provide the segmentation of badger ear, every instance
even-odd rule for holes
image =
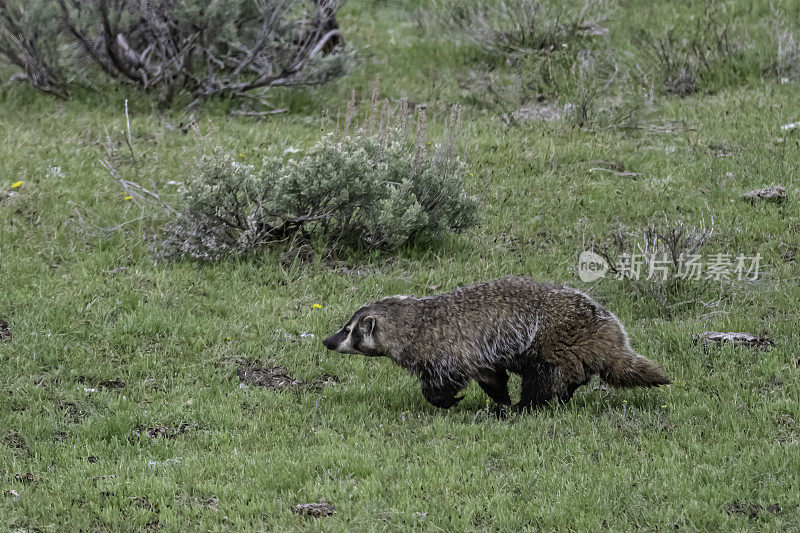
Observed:
[[[366,316],[361,319],[361,327],[364,333],[371,336],[373,332],[375,325],[375,318],[372,316]]]

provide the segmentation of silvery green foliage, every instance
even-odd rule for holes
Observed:
[[[161,243],[160,252],[163,256],[184,256],[213,260],[232,254],[244,254],[264,245],[299,237],[324,240],[330,248],[342,245],[393,250],[416,238],[438,239],[452,232],[459,232],[477,223],[477,202],[464,191],[463,179],[469,172],[463,161],[445,149],[415,154],[414,147],[397,131],[382,136],[361,134],[337,140],[332,136],[325,137],[304,154],[295,158],[274,154],[267,155],[259,166],[242,164],[229,154],[219,151],[198,160],[193,178],[180,188],[176,217],[165,226],[166,239]]]

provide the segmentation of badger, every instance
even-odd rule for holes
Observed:
[[[579,387],[588,383],[595,373],[614,387],[660,386],[671,382],[657,364],[632,350],[625,331],[617,317],[583,292],[561,285],[539,282],[527,277],[510,276],[462,287],[446,293],[424,297],[399,295],[364,304],[341,329],[323,340],[324,347],[336,352],[388,358],[420,379],[424,398],[437,408],[450,408],[464,399],[458,393],[473,379],[496,404],[495,413],[536,409],[554,398],[566,403]],[[521,375],[520,401],[512,407],[508,387],[509,371]]]

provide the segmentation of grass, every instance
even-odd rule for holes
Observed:
[[[195,149],[193,137],[169,128],[187,119],[179,111],[157,111],[145,97],[122,91],[82,94],[66,104],[15,86],[0,103],[0,191],[21,180],[15,196],[0,203],[0,319],[7,321],[13,338],[0,346],[0,523],[11,530],[265,529],[358,530],[632,530],[793,530],[800,521],[798,425],[800,418],[798,231],[797,189],[800,166],[800,132],[779,129],[799,119],[800,91],[766,77],[681,99],[661,96],[649,124],[678,123],[673,132],[590,132],[558,122],[505,126],[495,110],[471,105],[465,110],[463,140],[473,171],[468,187],[482,198],[484,219],[479,228],[428,249],[407,248],[398,257],[358,254],[345,261],[287,261],[279,251],[214,264],[154,263],[145,243],[150,227],[134,204],[125,200],[99,163],[107,128],[116,139],[124,126],[123,101],[130,98],[133,140],[159,183],[182,178]],[[561,281],[590,292],[617,314],[629,330],[634,348],[661,363],[675,384],[654,390],[610,390],[595,380],[568,403],[504,421],[489,419],[484,394],[473,384],[457,409],[439,411],[424,402],[417,382],[389,362],[325,352],[319,338],[336,329],[365,301],[396,293],[430,294],[510,273]],[[465,101],[454,75],[485,59],[474,47],[420,33],[410,21],[410,7],[352,1],[340,18],[346,35],[373,55],[359,72],[324,89],[276,93],[275,102],[291,112],[261,121],[227,116],[228,103],[209,106],[198,118],[200,129],[248,159],[258,160],[261,145],[307,146],[317,139],[321,110],[341,108],[353,87],[367,97],[370,79],[380,70],[384,97],[430,103],[432,128],[443,123],[446,103]],[[583,241],[608,235],[620,224],[639,229],[666,216],[690,224],[714,220],[710,251],[763,256],[759,282],[710,285],[688,304],[665,311],[656,300],[633,296],[628,284],[608,279],[595,286],[581,283],[574,271]],[[236,373],[241,359],[279,365],[304,382],[335,374],[336,384],[286,391],[243,385]],[[770,353],[726,347],[705,350],[691,341],[703,330],[765,332],[777,342]],[[774,183],[785,185],[790,197],[781,205],[751,205],[740,200],[742,192]],[[310,518],[291,512],[294,505],[323,498],[336,505],[334,517]],[[622,20],[663,20],[665,14],[631,1]],[[632,178],[595,170],[598,161],[619,162],[639,175]]]

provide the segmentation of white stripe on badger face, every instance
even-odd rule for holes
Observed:
[[[354,328],[353,326],[348,326],[349,328],[348,334],[344,341],[342,341],[336,349],[337,352],[348,354],[354,354],[359,353],[353,346],[353,340],[352,336]]]

